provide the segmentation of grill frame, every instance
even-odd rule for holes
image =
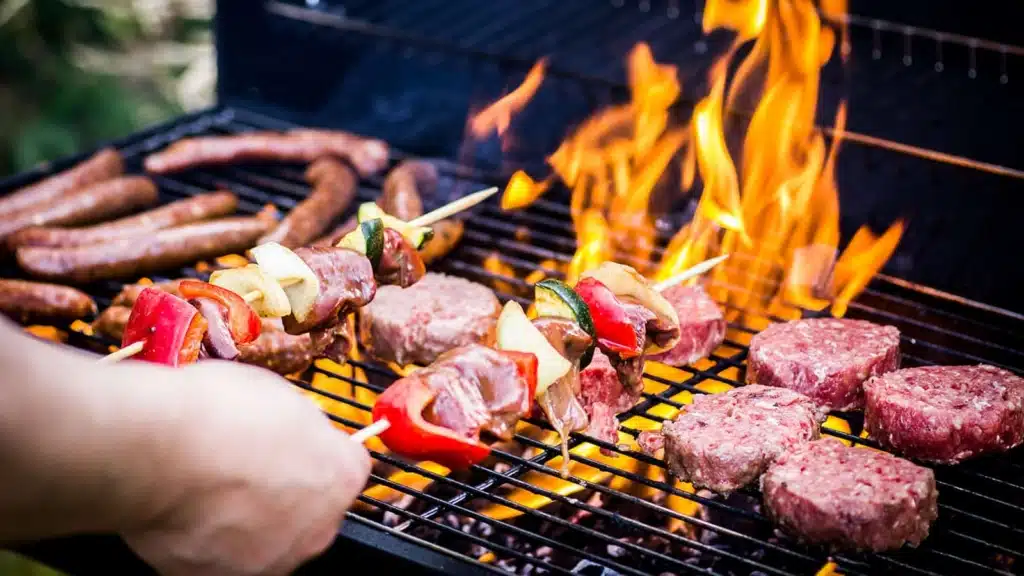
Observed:
[[[944,339],[962,340],[965,347],[978,346],[993,353],[1020,374],[1024,365],[1024,344],[1012,327],[1024,327],[1024,316],[944,294],[934,294],[916,286],[879,277],[851,307],[851,317],[875,314],[872,301],[885,302],[896,309],[905,308],[925,319],[932,315],[952,324],[968,324],[1018,342],[1010,345],[989,341],[987,337],[969,339],[949,328],[934,332],[940,341],[927,346],[911,341],[908,359],[939,360],[958,357],[967,362],[971,352],[946,346]],[[526,218],[538,224],[532,228],[550,228],[548,240],[570,241],[571,231],[566,206],[546,197],[523,215],[507,215],[503,223],[485,215],[495,209],[493,200],[477,210],[467,224],[466,236],[457,251],[439,264],[441,271],[462,275],[478,281],[499,280],[515,284],[518,280],[489,273],[471,261],[491,253],[481,246],[489,242],[491,249],[509,248],[500,252],[523,254],[505,259],[514,266],[535,265],[537,261],[554,256],[564,260],[568,255],[521,242],[514,237],[514,223]],[[213,188],[220,179],[243,199],[241,211],[254,212],[265,199],[272,199],[279,208],[287,210],[308,190],[297,169],[286,167],[227,167],[156,178],[164,202]],[[357,546],[361,553],[376,551],[392,561],[401,554],[410,567],[441,573],[477,573],[482,569],[502,573],[496,568],[467,558],[453,557],[449,551],[353,514],[341,529],[338,547]],[[127,155],[129,171],[137,172],[143,155],[182,137],[212,131],[247,129],[282,129],[292,127],[287,123],[239,109],[215,108],[175,120],[114,143]],[[458,485],[461,494],[444,503],[434,500],[432,510],[420,516],[441,517],[440,508],[472,500],[466,494],[478,495],[497,488],[499,481],[523,487],[519,476],[527,471],[555,472],[542,465],[558,454],[557,448],[520,436],[522,442],[545,450],[531,460],[523,460],[507,452],[497,451],[499,458],[514,465],[505,475],[480,467],[475,470],[486,478],[474,486]],[[684,368],[692,377],[685,382],[662,382],[670,385],[668,390],[647,398],[621,419],[642,413],[651,402],[665,403],[665,399],[681,391],[700,392],[695,386],[705,380],[722,380],[721,371],[742,365],[744,351],[730,357],[712,356],[715,365],[706,369]],[[836,556],[843,574],[874,573],[893,571],[919,573],[907,565],[902,555],[880,555],[865,565],[858,557]],[[471,169],[452,162],[440,161],[439,166],[451,188],[463,187],[467,182],[452,175],[460,175],[484,185],[503,184],[502,174]],[[789,549],[793,542],[785,540],[783,546],[755,538],[760,547],[799,560],[808,572],[825,561],[826,556],[800,548]],[[771,574],[806,573],[779,569],[742,557],[728,550],[713,549],[698,541],[681,536],[671,537],[710,554],[731,555],[736,563]],[[47,173],[60,170],[89,155],[86,153],[0,182],[0,192],[13,189]],[[994,497],[979,492],[989,480],[972,465],[965,465],[963,474],[981,475],[982,488],[961,487],[940,475],[940,491],[968,492],[966,498],[990,502]],[[998,505],[1017,518],[1024,518],[1024,483],[1014,484],[996,477],[999,482],[1010,483],[1018,499]],[[751,513],[720,503],[674,491],[678,495],[722,511],[751,518]],[[72,332],[68,344],[100,351],[107,343]],[[383,176],[378,176],[360,184],[359,201],[373,199]],[[44,546],[27,548],[26,552],[59,566],[63,563]],[[369,373],[387,377],[389,370],[366,361],[355,364]],[[98,291],[112,296],[121,285],[117,282],[88,288],[95,296]],[[1007,466],[1019,471],[1024,465],[1020,449],[1005,459]],[[932,328],[926,321],[883,310],[880,314],[896,314],[900,318],[921,324],[917,329],[927,334]],[[947,561],[957,561],[957,555],[929,548],[934,541],[930,538],[923,547]],[[364,410],[368,407],[352,400],[318,391],[321,395]],[[995,521],[985,515],[962,511],[959,516],[985,523]],[[553,499],[585,510],[589,506],[569,498],[549,495]],[[625,477],[653,487],[666,487],[634,473]],[[601,509],[588,509],[593,514],[610,514],[617,521],[630,525],[631,520]],[[658,465],[658,460],[631,452],[629,456],[647,465]],[[965,541],[978,540],[971,533],[950,532],[947,526],[946,534]],[[683,521],[709,529],[716,525],[699,519],[688,518]],[[602,470],[603,463],[577,457],[573,459]],[[585,482],[585,487],[609,495],[609,488]],[[1024,559],[1024,547],[1006,549],[1019,560]],[[84,549],[94,558],[100,549],[94,542]],[[332,420],[347,425],[359,424],[331,414]],[[951,512],[940,495],[940,516]],[[963,570],[981,570],[978,566],[961,560]],[[647,505],[635,497],[620,498],[634,505]],[[583,442],[585,437],[575,433],[571,447]],[[612,563],[613,569],[630,574],[628,567]],[[393,161],[408,156],[398,151],[393,151]],[[1024,529],[1008,526],[1017,536],[1024,535]],[[832,433],[847,440],[860,441],[858,437]],[[715,529],[741,541],[746,538],[728,534],[729,529]],[[559,546],[559,542],[546,537],[543,544]],[[100,296],[97,303],[104,307],[110,300]],[[530,300],[521,296],[512,296],[524,304]],[[368,388],[379,392],[382,386],[370,384]],[[73,558],[65,547],[58,553]],[[538,539],[536,535],[519,534],[524,538]],[[616,447],[589,441],[611,450]],[[753,519],[763,524],[764,519],[754,514]],[[591,533],[590,538],[612,537]],[[537,220],[534,212],[548,215]],[[455,480],[447,479],[439,481],[451,485]],[[415,469],[404,464],[398,467],[408,470]],[[109,558],[100,569],[110,567]],[[71,569],[81,573],[81,564]]]

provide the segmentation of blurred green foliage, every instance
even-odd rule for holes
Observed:
[[[206,102],[193,96],[196,91],[212,94],[212,73],[196,77],[195,68],[213,69],[203,58],[212,59],[208,27],[211,2],[132,0],[0,0],[0,175],[21,171],[40,162],[79,152],[102,141],[122,136]],[[187,77],[193,97],[183,96],[182,83]]]

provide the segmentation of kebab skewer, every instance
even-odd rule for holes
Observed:
[[[203,299],[196,302],[207,314],[190,314],[188,308],[181,305],[182,298],[152,289],[144,300],[141,295],[133,307],[134,324],[143,328],[131,330],[132,317],[122,338],[122,348],[101,359],[100,362],[115,362],[152,350],[145,358],[173,364],[194,362],[199,356],[195,340],[210,332],[210,316],[217,325],[222,317],[229,324],[234,345],[248,343],[260,335],[259,317],[285,318],[287,332],[294,334],[326,327],[306,322],[321,290],[321,282],[313,268],[293,251],[274,242],[268,242],[249,250],[257,262],[241,268],[217,271],[211,276],[210,283],[188,280],[180,282],[178,290],[185,299]],[[466,196],[407,223],[386,214],[371,202],[360,207],[360,226],[340,240],[336,248],[313,247],[297,249],[308,252],[311,260],[331,260],[330,254],[336,255],[335,264],[347,259],[337,248],[349,249],[367,259],[379,281],[409,286],[424,274],[424,265],[414,252],[431,238],[429,225],[482,202],[499,190],[493,187]],[[173,321],[164,331],[171,340],[158,347],[148,346],[147,333],[155,335],[157,325],[151,323],[162,315]],[[356,298],[353,306],[361,306],[373,298],[371,294],[351,294]],[[227,340],[220,337],[220,349],[233,349]],[[323,269],[321,275],[333,276],[338,271]],[[146,313],[134,314],[139,304]],[[213,333],[223,334],[222,326],[217,326]],[[345,284],[345,278],[337,278],[338,285]],[[242,327],[248,324],[256,327],[249,329]]]
[[[480,439],[481,431],[503,440],[511,439],[516,421],[540,411],[561,435],[563,455],[567,452],[567,436],[580,428],[579,419],[586,423],[586,414],[575,399],[579,392],[579,371],[587,365],[597,347],[623,367],[642,375],[644,356],[672,348],[681,335],[674,309],[657,292],[703,273],[725,259],[724,255],[699,264],[677,276],[652,286],[630,267],[608,262],[585,274],[574,288],[553,279],[536,284],[537,317],[531,320],[515,300],[507,303],[498,319],[497,342],[492,348],[478,343],[461,346],[442,354],[435,362],[395,382],[378,397],[373,408],[373,424],[389,423],[379,436],[389,449],[406,457],[433,461],[451,468],[463,468],[481,461],[491,450]]]

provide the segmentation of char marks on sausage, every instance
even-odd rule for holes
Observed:
[[[366,138],[342,131],[299,129],[284,133],[267,131],[221,136],[203,136],[179,140],[163,150],[150,155],[144,161],[145,170],[155,173],[171,173],[194,167],[252,161],[271,161],[309,163],[323,157],[332,156],[346,159],[364,176],[370,175],[382,169],[388,161],[388,146],[383,141]]]
[[[70,287],[60,285],[13,279],[0,279],[0,312],[14,320],[23,323],[53,321],[68,321],[82,318],[96,313],[97,309],[95,302],[89,295]]]
[[[0,198],[0,216],[5,220],[17,212],[56,200],[95,184],[120,176],[123,172],[123,160],[119,152],[111,148],[104,148],[86,160],[73,167],[9,194]]]
[[[163,206],[134,215],[88,227],[78,228],[48,227],[30,227],[13,234],[8,243],[13,247],[27,246],[72,247],[143,236],[164,229],[232,214],[237,208],[238,198],[228,191],[217,191],[179,200]]]
[[[70,194],[61,196],[44,203],[33,205],[0,219],[0,240],[8,241],[13,234],[31,226],[71,226],[89,224],[113,218],[156,203],[158,199],[158,192],[156,186],[148,178],[136,176],[125,176],[97,183]]]
[[[233,217],[170,228],[146,236],[71,248],[23,247],[17,250],[17,259],[22,268],[37,277],[82,283],[104,280],[131,278],[178,267],[230,253],[242,252],[252,247],[257,239],[274,225],[267,218],[260,216],[247,217]]]
[[[272,231],[259,240],[260,244],[268,242],[276,242],[291,249],[309,244],[325,231],[334,219],[344,212],[356,195],[358,180],[354,170],[344,163],[333,158],[325,157],[315,161],[306,171],[306,179],[312,187],[312,191],[307,198],[297,204]]]

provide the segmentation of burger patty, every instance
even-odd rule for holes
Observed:
[[[702,287],[677,285],[664,291],[662,295],[674,308],[679,318],[681,337],[677,344],[670,350],[648,357],[651,360],[674,366],[682,366],[706,357],[724,341],[727,325],[720,309]]]
[[[823,318],[819,319],[805,319],[772,325],[752,338],[750,343],[746,378],[747,382],[792,389],[808,396],[820,405],[832,411],[842,411],[861,408],[863,404],[863,384],[867,379],[900,368],[899,330],[892,326],[881,326],[862,320]]]
[[[865,425],[871,437],[884,446],[912,458],[941,463],[952,464],[980,454],[1005,451],[1024,443],[1024,379],[1008,371],[987,365],[972,366],[935,366],[903,369],[876,377],[865,383]]]
[[[843,549],[880,552],[897,549],[906,544],[916,546],[927,537],[931,525],[937,516],[937,490],[933,471],[882,451],[860,447],[849,447],[833,437],[802,444],[779,457],[762,476],[761,487],[767,512],[782,528],[805,542]]]
[[[679,479],[721,494],[728,494],[758,479],[773,461],[785,453],[804,443],[820,437],[819,427],[826,417],[810,398],[791,390],[752,384],[718,394],[697,396],[673,421],[665,421],[661,431],[642,433],[638,443],[650,453],[664,446],[667,466]]]
[[[474,343],[491,344],[494,340],[496,323],[501,306],[493,291],[487,287],[461,278],[438,273],[428,273],[419,281],[405,289],[395,286],[380,286],[374,299],[359,312],[359,338],[369,354],[380,360],[395,362],[400,365],[413,364],[425,366],[433,362],[440,354],[457,347]]]

